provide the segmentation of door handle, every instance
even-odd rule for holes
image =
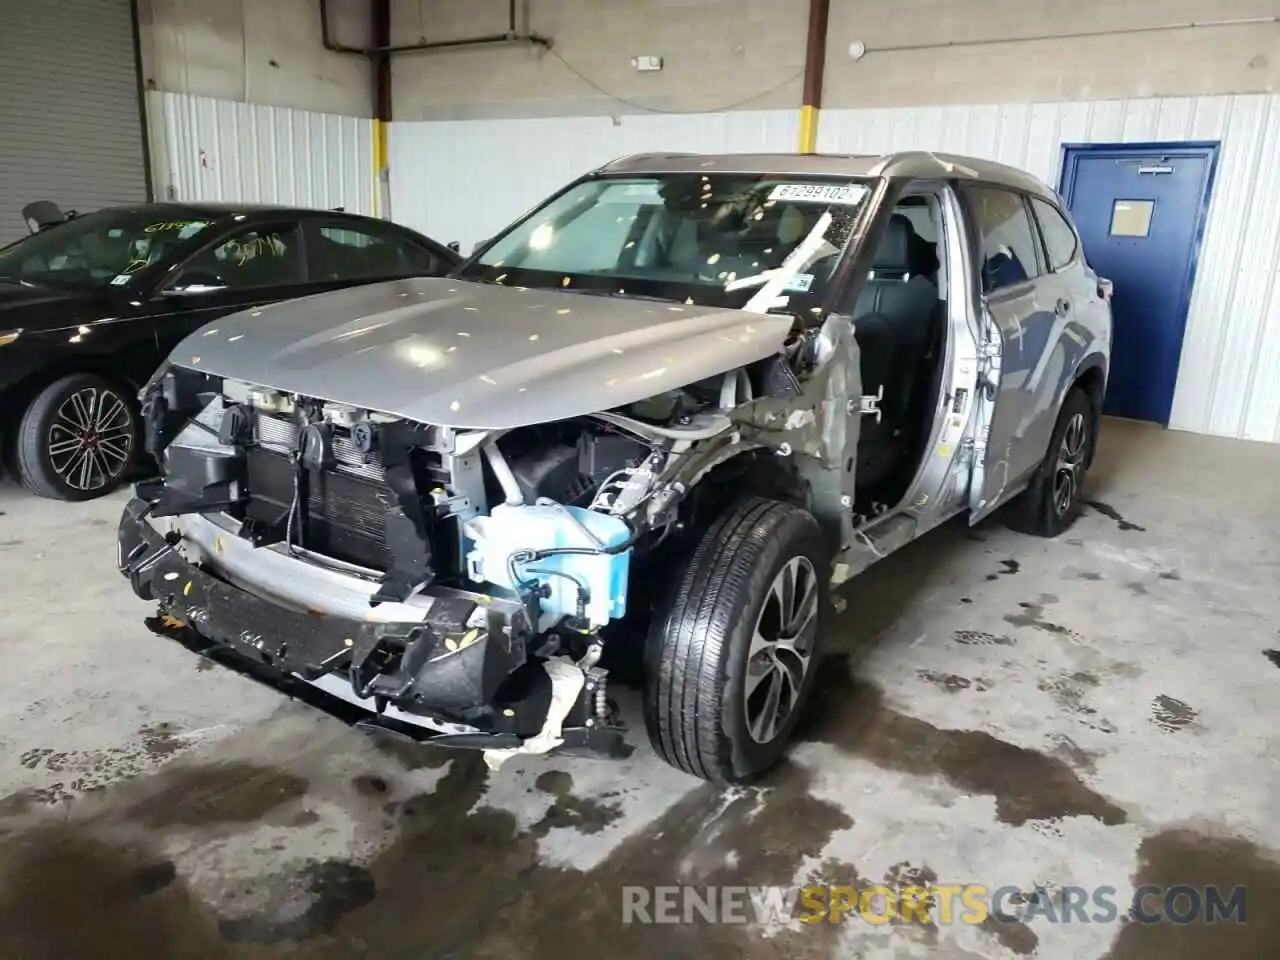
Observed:
[[[1069,314],[1071,307],[1071,303],[1069,299],[1065,298],[1060,298],[1055,305],[1055,314],[1059,317],[1064,317]]]

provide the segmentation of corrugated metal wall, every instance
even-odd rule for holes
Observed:
[[[798,135],[798,114],[794,111],[755,111],[717,114],[681,115],[639,115],[474,121],[392,122],[389,137],[391,212],[394,219],[445,242],[460,241],[464,252],[506,225],[526,209],[582,173],[622,155],[655,150],[702,152],[731,151],[794,150]]]
[[[44,0],[4,3],[0,12],[0,246],[28,233],[19,211],[32,200],[52,200],[64,209],[86,211],[108,205],[146,200],[146,163],[129,0]]]
[[[350,212],[375,214],[372,120],[214,99],[169,92],[149,92],[146,98],[156,199],[275,203],[320,208],[343,207]]]
[[[1209,218],[1202,243],[1169,426],[1203,433],[1280,442],[1280,236],[1280,96],[1255,95],[1094,102],[882,110],[824,111],[818,144],[822,151],[851,153],[928,149],[966,154],[1014,164],[1057,186],[1062,143],[1106,143],[1197,140],[1222,141]]]
[[[1280,442],[1280,108],[1280,97],[1259,95],[1117,101],[822,112],[819,147],[826,152],[877,153],[916,148],[955,152],[1012,163],[1056,185],[1063,143],[1221,140],[1222,146],[1208,224],[1202,244],[1170,426],[1191,431]],[[444,240],[460,240],[466,250],[575,175],[621,154],[654,150],[731,151],[793,151],[797,136],[796,114],[789,110],[686,116],[647,116],[393,123],[390,137],[391,193],[395,218]]]

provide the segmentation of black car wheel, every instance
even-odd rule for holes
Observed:
[[[1053,537],[1066,530],[1074,521],[1079,512],[1083,485],[1096,440],[1095,427],[1097,421],[1091,399],[1082,389],[1075,388],[1067,396],[1060,411],[1045,459],[1035,473],[1028,488],[1008,505],[1006,517],[1009,526],[1018,531],[1045,537]]]
[[[652,626],[645,650],[644,703],[646,727],[656,752],[671,765],[712,782],[737,783],[752,779],[777,763],[810,693],[830,600],[827,550],[818,524],[808,512],[781,502],[757,498],[744,501],[727,510],[699,541]]]
[[[39,496],[72,501],[95,499],[115,488],[135,461],[139,434],[136,406],[126,390],[99,376],[88,374],[71,374],[45,387],[32,401],[23,415],[16,440],[16,466],[23,483]]]

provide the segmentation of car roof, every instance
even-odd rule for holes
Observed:
[[[119,212],[130,211],[149,213],[162,217],[197,217],[207,219],[219,219],[226,216],[282,213],[303,214],[325,213],[363,219],[371,219],[361,215],[342,211],[273,204],[214,202],[187,202],[169,201],[161,202],[117,205],[100,209],[107,212],[115,211]]]
[[[1004,186],[1056,200],[1056,195],[1047,185],[1027,172],[1008,165],[972,157],[923,151],[909,151],[880,155],[763,153],[739,154],[650,153],[622,157],[606,165],[597,172],[612,175],[718,172],[813,176],[967,180]]]

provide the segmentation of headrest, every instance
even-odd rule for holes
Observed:
[[[873,258],[872,268],[878,271],[911,272],[911,243],[914,232],[910,219],[901,214],[893,214],[890,219],[885,234],[882,238]]]

